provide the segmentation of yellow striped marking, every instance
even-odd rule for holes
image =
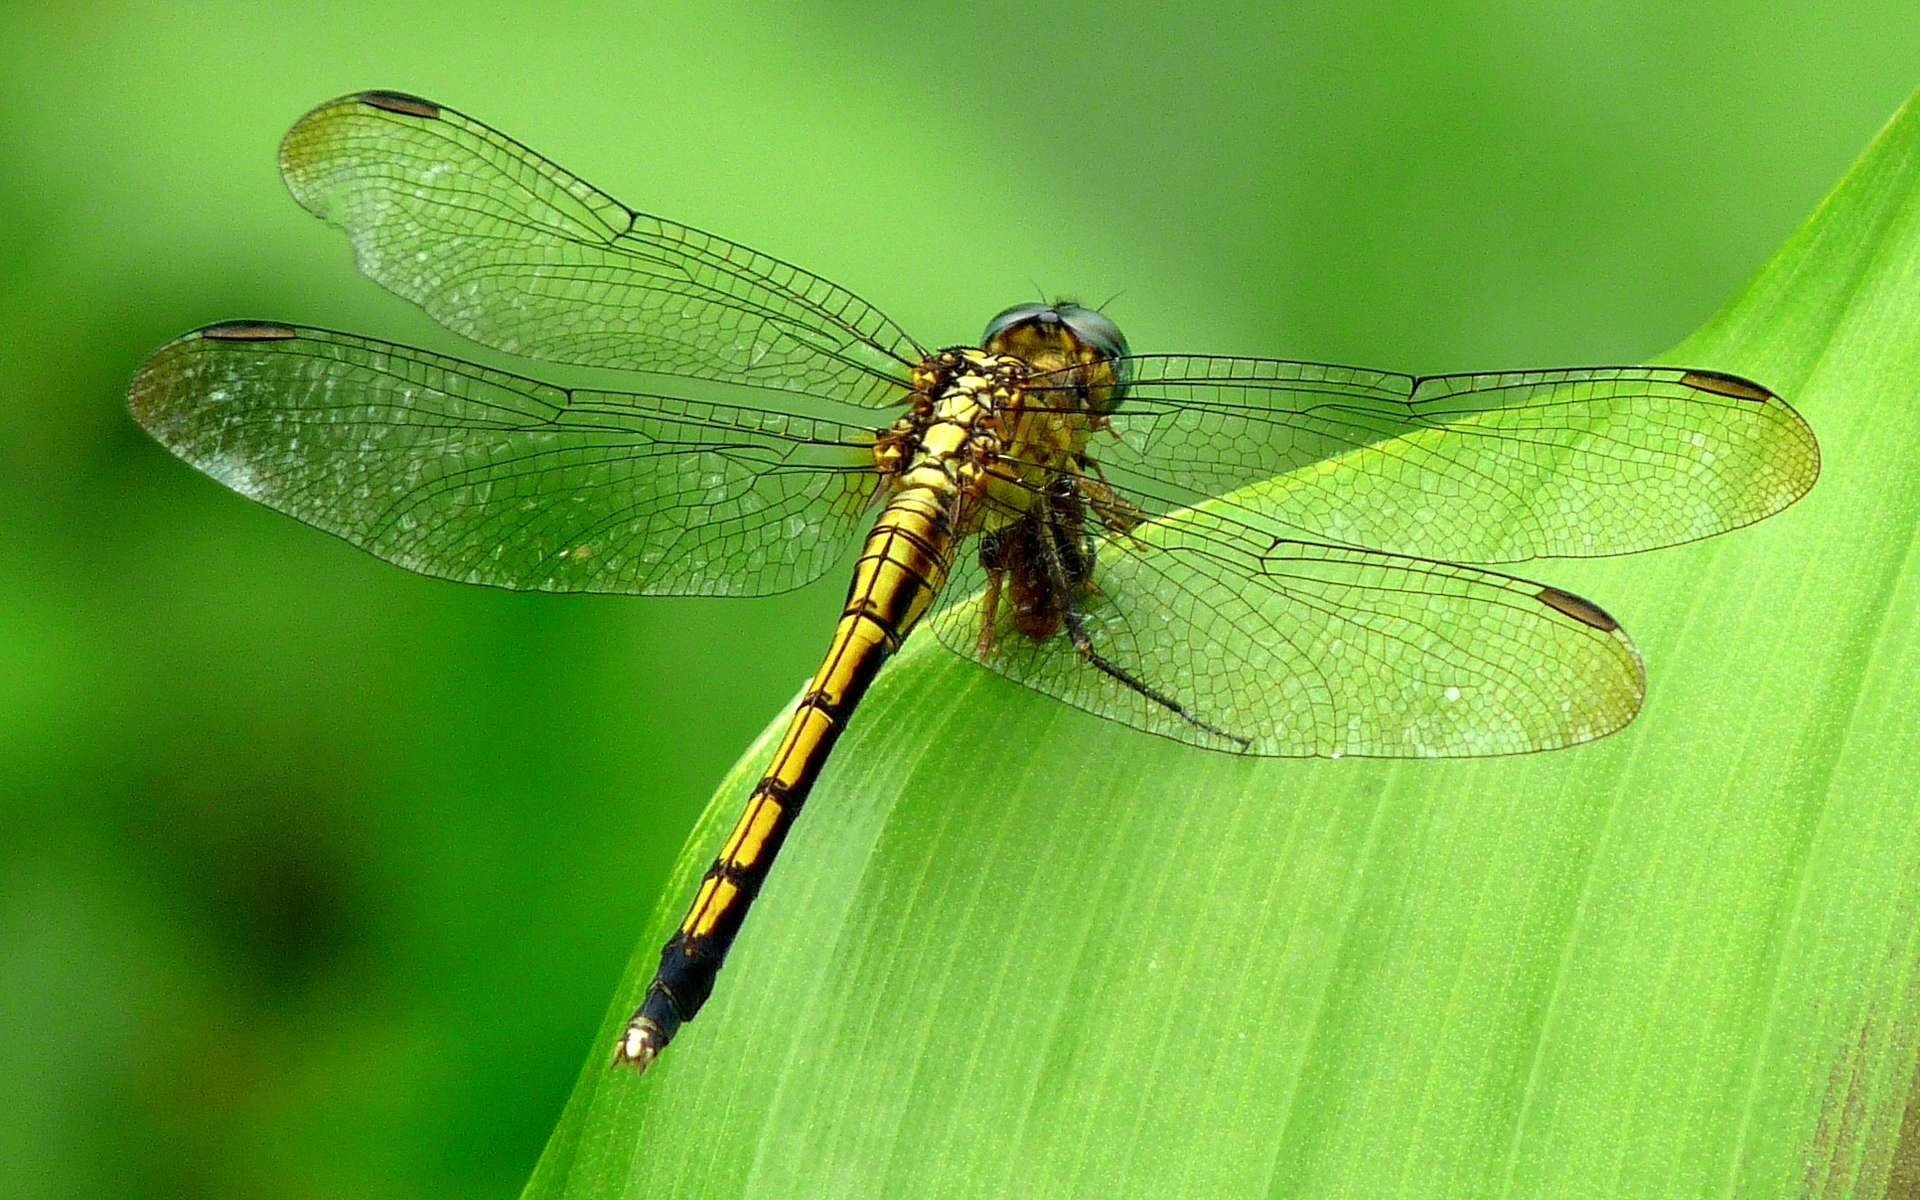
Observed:
[[[757,861],[782,813],[782,806],[771,797],[762,795],[744,812],[739,826],[729,844],[724,856],[731,865],[744,868],[750,867]]]
[[[691,936],[700,937],[709,934],[719,918],[729,907],[740,891],[732,881],[721,879],[713,892],[711,904],[702,908],[696,904],[696,916]]]
[[[822,709],[840,712],[874,654],[884,654],[899,642],[895,624],[910,628],[928,606],[946,574],[937,545],[937,500],[910,490],[878,521],[856,566],[849,610],[842,616],[826,656],[774,754],[772,762],[721,851],[715,872],[749,869],[760,863],[786,811],[777,796],[796,789],[815,766],[836,720]],[[739,885],[717,873],[704,879],[680,929],[683,937],[707,937],[742,894]],[[939,481],[951,490],[943,474]]]
[[[682,934],[691,934],[696,923],[702,915],[705,908],[715,889],[716,879],[707,878],[702,881],[695,900],[683,922],[681,929]]]
[[[748,804],[742,811],[733,830],[719,855],[719,862],[733,862],[738,848],[745,836],[763,798],[763,793],[757,790],[750,795]]]
[[[789,790],[795,787],[805,771],[807,765],[830,728],[830,720],[817,709],[808,707],[799,710],[799,718],[792,723],[769,769],[765,782],[776,783]]]

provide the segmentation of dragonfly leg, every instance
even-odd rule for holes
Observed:
[[[1252,740],[1219,728],[1199,718],[1178,701],[1153,687],[1122,666],[1105,657],[1096,646],[1081,611],[1078,590],[1069,577],[1062,548],[1062,533],[1051,520],[1040,523],[1044,532],[1041,556],[1052,584],[1063,598],[1065,631],[1081,659],[1112,679],[1198,728],[1246,748]]]
[[[1125,668],[1104,657],[1095,646],[1077,607],[1068,607],[1065,618],[1066,630],[1077,652],[1087,663],[1129,689],[1166,709],[1195,727],[1244,747],[1251,746],[1251,739],[1228,732],[1199,718],[1178,701],[1147,684]]]
[[[1082,473],[1078,481],[1078,490],[1085,498],[1088,505],[1108,531],[1116,535],[1128,535],[1147,518],[1145,511],[1116,492],[1106,479],[1098,462],[1087,458],[1081,458]]]
[[[982,601],[981,623],[976,646],[978,656],[983,659],[990,656],[994,643],[1005,571],[989,569]]]
[[[1004,581],[1010,567],[1012,557],[1008,538],[1015,536],[1016,526],[985,533],[981,538],[978,550],[979,561],[987,574],[987,584],[983,597],[981,626],[976,643],[977,655],[984,660],[989,656],[994,644]]]

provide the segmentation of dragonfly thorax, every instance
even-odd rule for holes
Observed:
[[[875,443],[876,464],[883,473],[895,474],[898,486],[906,486],[914,474],[938,470],[957,483],[990,467],[1004,446],[1011,415],[1018,412],[1028,368],[1018,360],[969,348],[953,348],[918,363],[911,375],[914,391],[908,411]]]

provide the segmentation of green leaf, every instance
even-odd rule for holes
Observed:
[[[767,752],[763,738],[716,793],[609,1011],[603,1035],[526,1194],[530,1197],[1181,1196],[1878,1196],[1920,1184],[1909,1104],[1920,1040],[1920,700],[1920,565],[1912,552],[1920,498],[1920,102],[1912,102],[1740,298],[1667,357],[1763,380],[1798,406],[1821,438],[1825,474],[1808,499],[1753,529],[1678,550],[1598,562],[1536,562],[1530,573],[1598,600],[1633,632],[1650,668],[1650,695],[1635,726],[1592,747],[1514,759],[1464,762],[1250,761],[1183,748],[1088,717],[980,670],[920,635],[884,674],[844,740],[705,1010],[645,1079],[607,1069],[605,1057],[668,932]]]

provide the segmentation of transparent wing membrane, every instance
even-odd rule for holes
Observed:
[[[1708,370],[1642,366],[1423,376],[1309,362],[1212,356],[1133,356],[1111,320],[1072,303],[1015,305],[990,321],[981,344],[932,355],[861,298],[821,277],[723,238],[629,208],[516,141],[454,110],[399,92],[360,92],[314,108],[282,140],[280,168],[298,203],[346,233],[363,272],[452,331],[506,354],[616,372],[633,390],[566,387],[367,337],[262,321],[222,322],[175,339],[142,364],[129,390],[132,415],[170,451],[232,489],[417,573],[519,590],[761,596],[817,580],[891,499],[861,556],[832,648],[619,1040],[613,1061],[644,1070],[705,1003],[722,961],[847,718],[944,577],[945,597],[923,622],[945,646],[1036,692],[1147,733],[1216,752],[1273,757],[1471,758],[1549,750],[1598,739],[1633,720],[1646,690],[1640,654],[1612,616],[1579,595],[1468,564],[1618,554],[1687,542],[1761,520],[1804,495],[1820,471],[1814,434],[1788,404],[1755,382]]]
[[[348,233],[362,271],[457,333],[502,351],[555,362],[678,374],[813,393],[868,407],[901,402],[907,371],[923,356],[910,337],[862,299],[820,277],[717,236],[628,208],[519,143],[452,109],[396,93],[370,92],[340,98],[308,113],[285,135],[280,156],[285,180],[302,206]]]
[[[1088,450],[1111,478],[1159,512],[1230,493],[1229,506],[1244,518],[1306,536],[1458,561],[1501,563],[1540,557],[1620,554],[1686,542],[1752,523],[1785,507],[1811,487],[1820,465],[1813,433],[1789,405],[1756,384],[1719,373],[1667,367],[1616,367],[1417,377],[1352,367],[1280,360],[1193,356],[1143,356],[1126,360],[1132,390],[1111,420],[1116,437],[1097,437]]]
[[[1644,693],[1640,660],[1626,636],[1598,606],[1555,588],[1462,564],[1618,554],[1691,541],[1766,518],[1806,493],[1820,470],[1814,434],[1788,404],[1756,383],[1708,370],[1640,366],[1427,376],[1277,359],[1146,355],[1118,359],[1127,392],[1114,411],[1084,365],[1030,379],[1024,422],[1001,425],[1003,481],[983,497],[995,558],[1003,588],[989,623],[978,543],[955,546],[948,603],[928,620],[944,644],[1033,689],[1109,719],[1199,747],[1269,756],[1471,756],[1549,749],[1597,738],[1631,720]],[[295,198],[348,235],[363,271],[452,330],[501,351],[561,363],[677,377],[664,392],[569,389],[374,339],[261,321],[214,325],[169,343],[141,368],[130,394],[135,417],[175,453],[236,490],[423,574],[519,589],[756,596],[808,583],[838,561],[907,456],[963,439],[925,434],[933,407],[907,383],[926,351],[863,300],[829,281],[720,237],[632,210],[506,136],[453,110],[401,93],[364,92],[317,107],[286,134],[280,164]],[[807,415],[817,400],[897,410],[870,426]]]
[[[816,578],[840,555],[849,536],[865,522],[875,487],[870,430],[809,417],[671,396],[563,389],[410,348],[328,331],[262,323],[232,323],[199,330],[169,344],[144,364],[130,389],[132,413],[167,448],[231,488],[409,569],[436,576],[517,589],[687,595],[760,595],[786,590]]]
[[[1220,751],[1270,756],[1446,757],[1496,755],[1556,748],[1599,738],[1632,720],[1645,690],[1640,658],[1625,634],[1595,605],[1550,587],[1488,571],[1362,549],[1275,537],[1215,510],[1198,509],[1161,517],[1097,545],[1092,587],[1078,599],[1093,650],[1149,689],[1136,688],[1090,662],[1064,630],[1038,641],[1021,634],[1005,591],[989,649],[981,645],[983,571],[977,554],[963,547],[949,586],[954,599],[929,620],[944,645],[1016,681],[1093,714],[1184,743]]]

